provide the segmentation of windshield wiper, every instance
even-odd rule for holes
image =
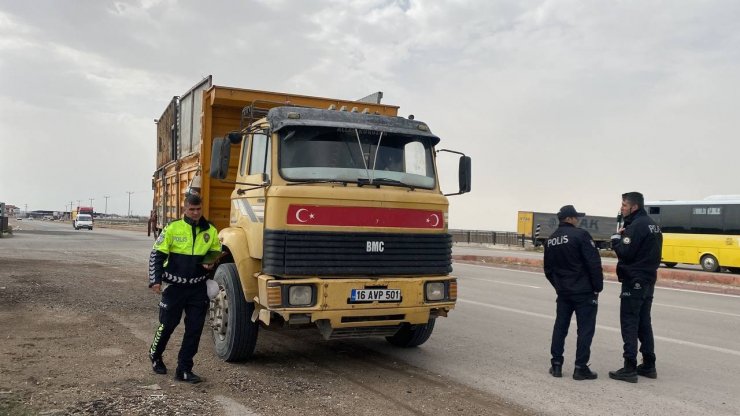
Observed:
[[[406,187],[412,190],[415,190],[415,186],[407,184],[401,181],[389,178],[376,178],[370,179],[362,178],[358,178],[357,182],[359,186],[368,185],[375,185],[377,186],[381,184],[383,185],[398,186]]]
[[[340,184],[346,187],[347,185],[350,181],[335,180],[317,179],[306,179],[308,180],[304,180],[293,182],[288,183],[287,186],[300,185],[304,184],[317,183],[331,183]]]

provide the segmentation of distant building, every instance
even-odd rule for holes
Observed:
[[[2,215],[2,216],[11,217],[15,217],[20,215],[20,208],[13,205],[7,204],[6,203],[4,212],[5,211]]]
[[[42,219],[46,216],[53,218],[53,211],[45,210],[34,210],[36,211],[31,211],[27,213],[27,217],[30,217],[36,219]]]

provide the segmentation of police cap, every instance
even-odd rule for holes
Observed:
[[[557,214],[558,219],[561,220],[571,217],[581,217],[585,216],[585,213],[581,213],[577,212],[573,205],[566,205],[562,207],[561,207],[559,212]]]

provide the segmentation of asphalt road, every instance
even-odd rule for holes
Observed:
[[[740,297],[662,288],[656,288],[653,313],[659,379],[652,380],[641,377],[637,385],[608,379],[608,371],[622,367],[622,344],[619,329],[619,285],[608,281],[600,300],[596,334],[592,347],[591,368],[600,374],[596,381],[575,381],[568,377],[572,372],[575,349],[575,321],[566,344],[566,360],[563,379],[552,378],[547,372],[549,365],[549,345],[555,309],[555,294],[543,274],[456,263],[455,272],[459,279],[460,296],[456,310],[445,320],[439,321],[433,337],[420,351],[399,351],[378,343],[375,348],[412,364],[448,376],[475,387],[502,395],[514,402],[548,414],[677,415],[740,415],[740,399],[737,388],[740,383]]]
[[[659,376],[657,380],[640,378],[638,385],[610,380],[607,372],[622,366],[618,314],[618,285],[608,282],[601,297],[597,331],[592,350],[591,368],[600,374],[598,380],[576,382],[569,377],[574,356],[575,322],[566,345],[565,377],[556,380],[549,375],[549,344],[555,309],[554,293],[542,274],[456,263],[455,274],[459,279],[459,298],[457,307],[449,317],[438,320],[433,337],[420,348],[404,350],[391,347],[382,339],[345,341],[322,347],[319,341],[297,341],[301,346],[315,342],[319,345],[300,353],[333,370],[329,375],[342,376],[341,365],[332,351],[336,347],[344,354],[361,357],[368,348],[378,354],[373,360],[378,368],[362,360],[364,377],[372,378],[387,366],[404,366],[406,374],[433,374],[444,385],[464,385],[510,402],[513,408],[526,408],[540,414],[689,415],[740,415],[740,399],[737,394],[740,377],[740,303],[739,297],[663,288],[656,289],[653,315]],[[75,231],[67,224],[35,221],[17,223],[28,234],[58,235],[68,242],[62,246],[49,246],[46,256],[51,259],[79,258],[80,251],[89,251],[96,262],[105,257],[108,266],[130,268],[132,263],[144,273],[152,239],[143,233],[97,228],[93,231]],[[263,357],[284,357],[286,351],[297,349],[290,336],[266,334],[257,346]],[[22,257],[37,249],[25,238],[12,238],[13,250]],[[223,367],[231,373],[267,371],[257,363],[242,367]],[[457,389],[472,401],[484,399]],[[149,339],[148,329],[139,331],[143,340]],[[343,386],[347,381],[341,378],[336,381]],[[267,348],[270,340],[278,342]]]
[[[153,237],[147,237],[146,232],[142,232],[105,228],[96,223],[93,231],[87,230],[75,230],[69,222],[34,220],[25,219],[21,221],[14,221],[15,232],[25,236],[37,234],[43,237],[50,235],[56,239],[45,250],[49,259],[67,259],[73,257],[84,257],[84,252],[95,253],[107,253],[110,261],[119,264],[141,263],[147,259],[153,243]],[[20,256],[24,256],[24,249],[39,251],[38,242],[33,239],[8,237],[13,247]]]

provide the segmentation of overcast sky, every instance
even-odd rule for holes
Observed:
[[[0,201],[30,209],[61,210],[73,200],[104,212],[107,195],[108,213],[126,214],[130,200],[132,213],[146,215],[152,206],[151,176],[155,166],[155,123],[172,97],[181,94],[210,73],[216,85],[353,99],[383,90],[385,103],[401,106],[400,113],[426,122],[443,141],[439,146],[461,151],[473,157],[473,192],[450,198],[450,228],[515,230],[517,210],[553,212],[566,203],[593,215],[615,215],[623,192],[641,190],[648,199],[698,199],[717,194],[740,194],[740,113],[740,1],[635,0],[614,2],[493,0],[419,1],[410,0],[324,1],[182,1],[168,0],[112,1],[0,0]],[[446,192],[456,192],[456,160],[450,155],[440,171]]]

